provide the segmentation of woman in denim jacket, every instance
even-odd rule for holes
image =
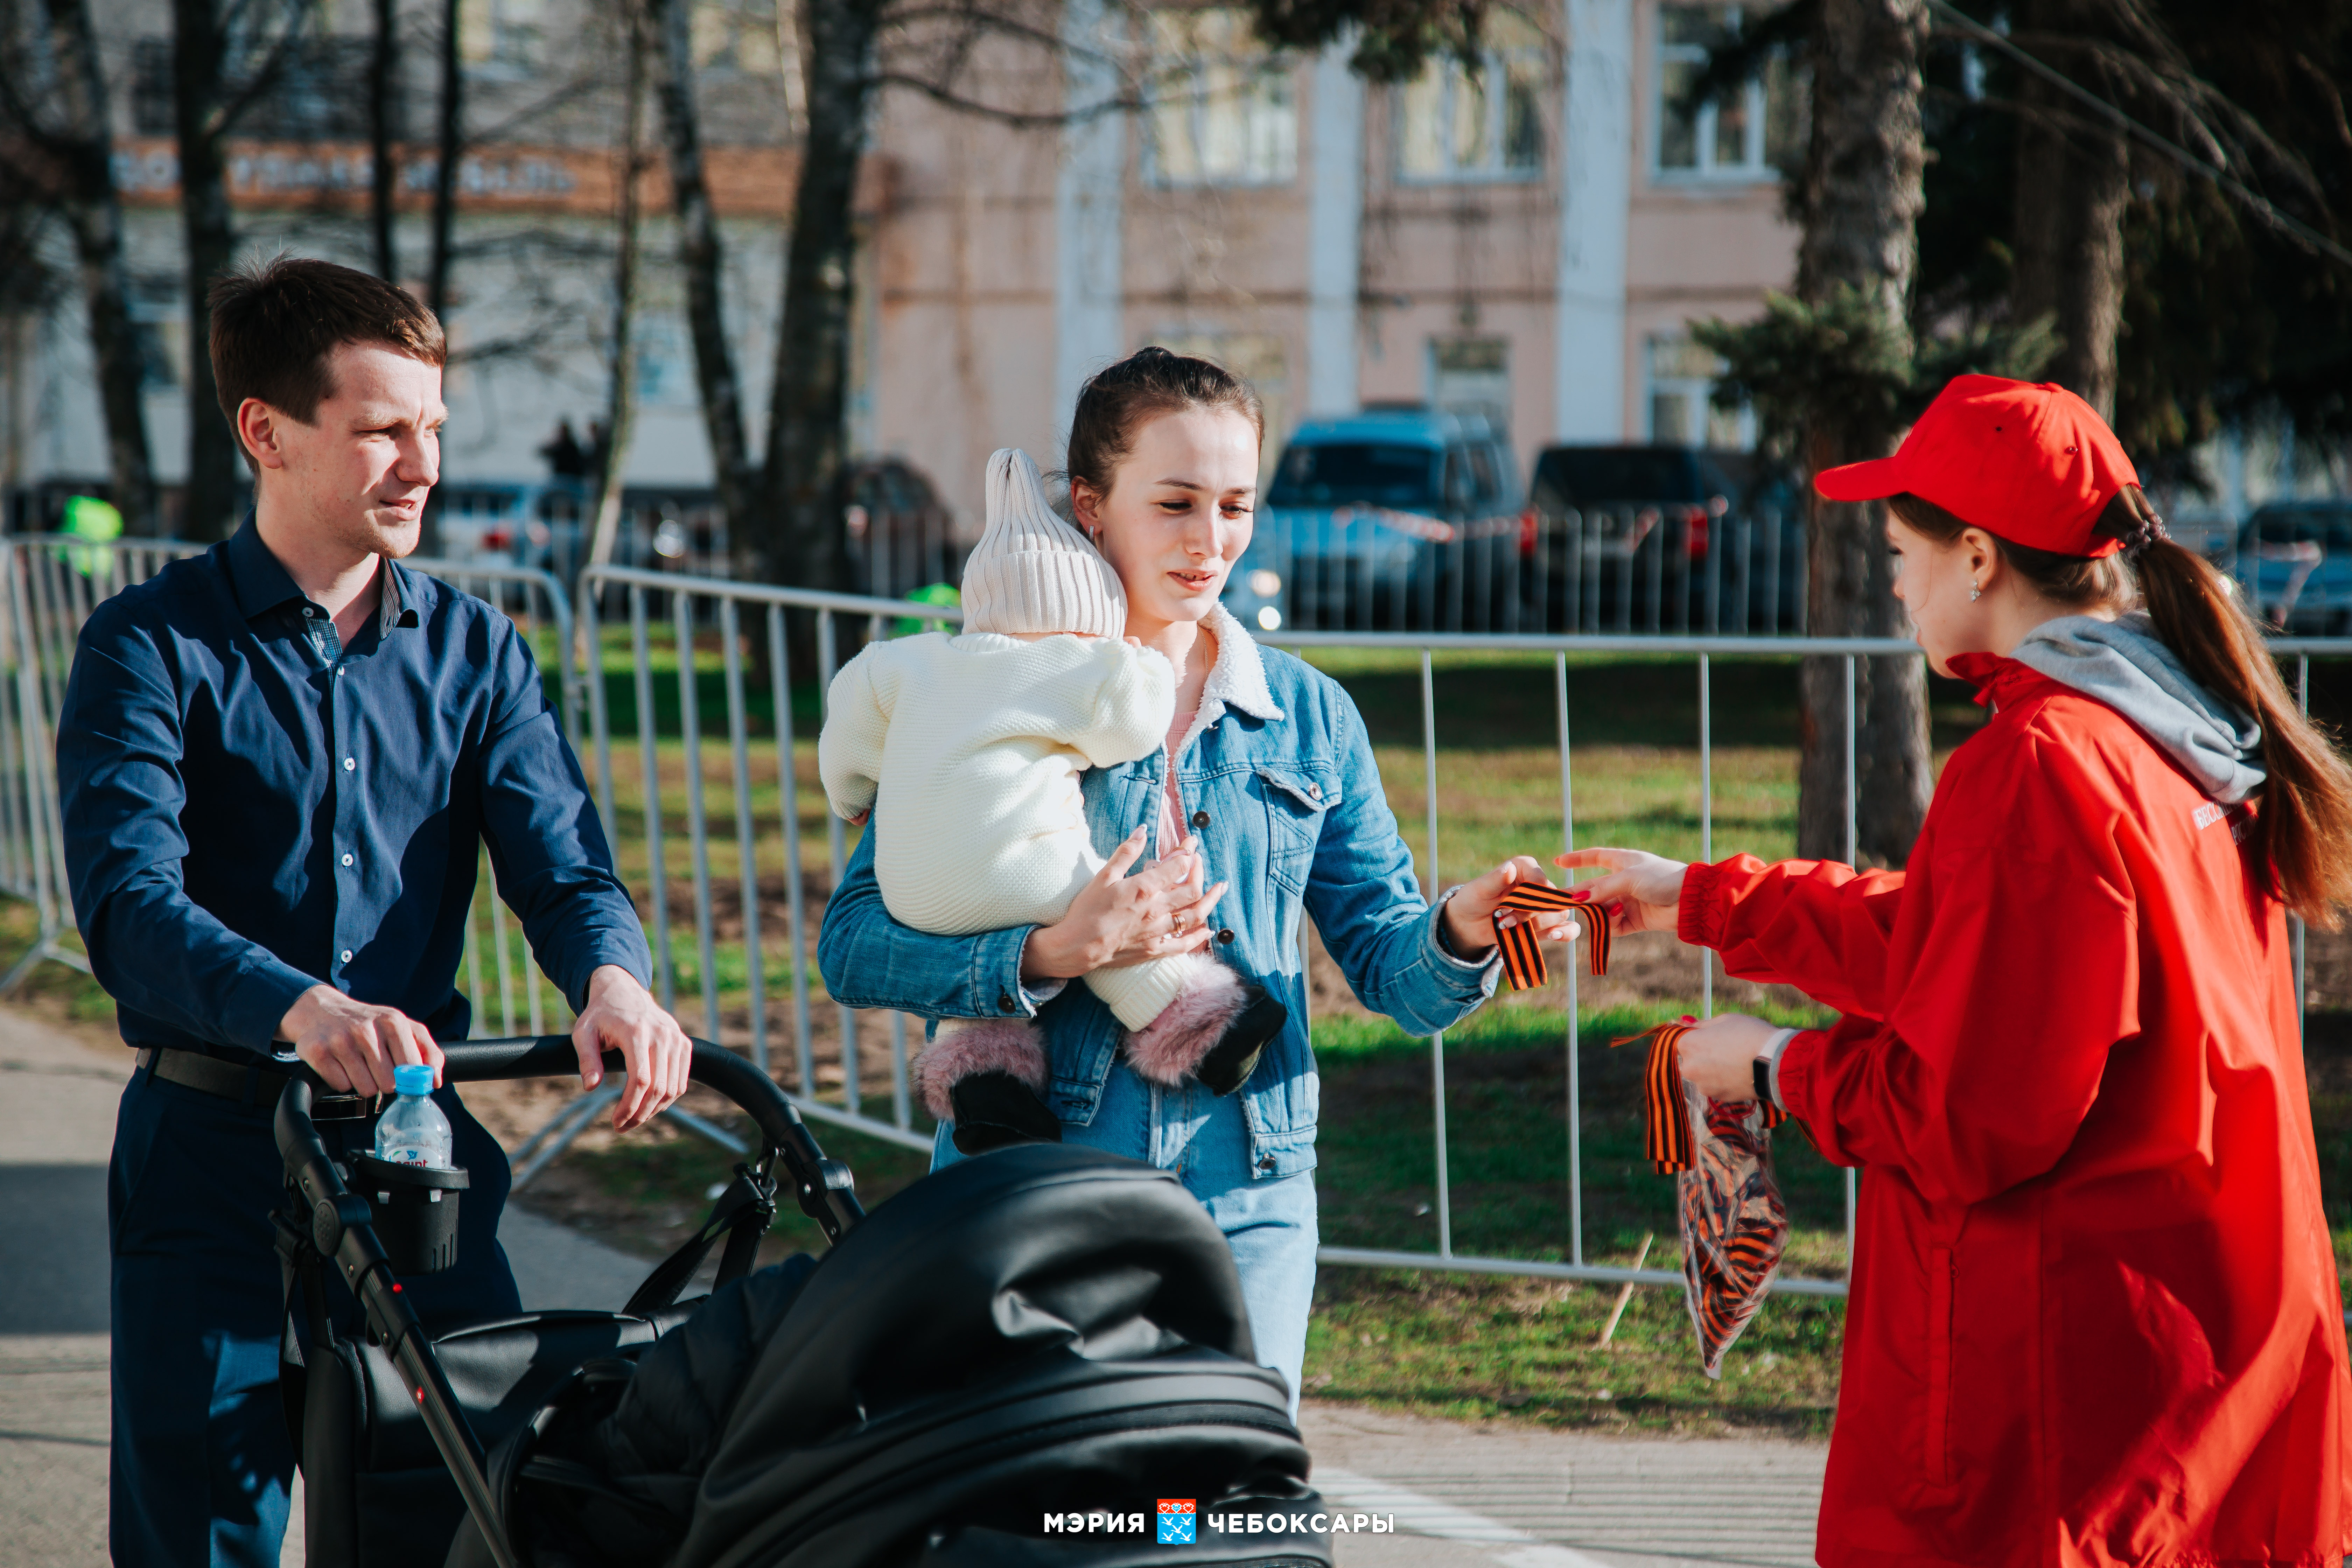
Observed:
[[[1542,876],[1532,858],[1511,861],[1427,905],[1385,799],[1360,716],[1341,687],[1290,655],[1260,648],[1218,600],[1250,539],[1264,423],[1246,384],[1211,363],[1149,348],[1089,381],[1074,414],[1067,458],[1075,518],[1118,572],[1129,601],[1128,634],[1165,653],[1178,672],[1177,720],[1165,752],[1082,775],[1088,822],[1109,863],[1057,924],[948,938],[898,925],[886,911],[872,869],[877,829],[869,826],[824,916],[818,957],[830,994],[841,1005],[941,1017],[1037,1016],[1045,1032],[1051,1075],[1045,1095],[1066,1138],[1174,1171],[1223,1229],[1235,1256],[1260,1360],[1286,1377],[1296,1408],[1318,1242],[1313,1172],[1318,1085],[1307,1037],[1300,921],[1308,913],[1359,998],[1417,1036],[1450,1027],[1491,994],[1499,973],[1487,921],[1509,886]],[[1195,1081],[1163,1089],[1139,1077],[1119,1056],[1120,1024],[1088,988],[1066,983],[1096,968],[1205,948],[1268,990],[1291,1015],[1238,1093],[1221,1099]],[[1564,914],[1542,922],[1554,941],[1576,934]],[[933,1168],[960,1158],[941,1127]]]

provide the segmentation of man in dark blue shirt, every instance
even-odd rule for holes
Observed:
[[[470,1004],[455,987],[481,844],[541,964],[575,1008],[583,1083],[600,1079],[602,1049],[621,1050],[630,1075],[614,1125],[639,1126],[684,1090],[690,1046],[645,989],[651,967],[642,928],[523,638],[497,609],[396,563],[415,547],[424,500],[437,477],[443,332],[409,296],[363,273],[283,258],[215,286],[210,352],[223,406],[256,473],[256,510],[232,539],[100,605],[82,632],[58,728],[59,785],[73,899],[91,963],[142,1064],[122,1097],[110,1177],[113,1365],[111,1543],[116,1563],[275,1563],[286,1520],[293,1459],[275,1386],[283,1300],[268,1218],[282,1181],[269,1121],[287,1064],[299,1057],[337,1088],[389,1094],[395,1064],[442,1060],[436,1040],[466,1036]],[[517,1310],[517,1293],[495,1233],[509,1184],[505,1154],[446,1086],[437,1093],[467,1168],[457,1267],[405,1282],[427,1324]]]

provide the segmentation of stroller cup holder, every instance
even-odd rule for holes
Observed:
[[[439,1168],[387,1161],[372,1153],[359,1152],[350,1155],[350,1184],[371,1205],[373,1229],[394,1271],[403,1275],[443,1272],[455,1265],[458,1251],[460,1203],[455,1195],[469,1187],[469,1173],[462,1167]]]

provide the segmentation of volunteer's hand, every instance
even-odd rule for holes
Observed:
[[[613,1125],[617,1132],[640,1127],[676,1101],[688,1086],[692,1044],[676,1021],[630,973],[614,964],[595,970],[589,984],[588,1003],[572,1030],[583,1089],[593,1089],[604,1079],[603,1051],[616,1050],[622,1054],[628,1084],[614,1107]]]
[[[1062,921],[1033,931],[1024,946],[1021,971],[1024,981],[1076,978],[1099,968],[1119,966],[1202,949],[1214,935],[1211,914],[1228,884],[1202,888],[1206,865],[1190,836],[1173,852],[1135,877],[1126,875],[1145,847],[1145,830],[1139,827],[1113,854],[1103,869],[1076,896]]]
[[[368,1095],[395,1093],[394,1066],[422,1063],[434,1067],[436,1086],[440,1084],[444,1055],[425,1026],[395,1009],[358,1001],[323,983],[305,991],[281,1020],[277,1037],[293,1044],[298,1056],[336,1090]]]
[[[1677,1044],[1683,1075],[1712,1100],[1727,1103],[1755,1100],[1753,1062],[1778,1028],[1764,1019],[1739,1014],[1722,1014],[1692,1028]]]
[[[1578,890],[1590,894],[1596,903],[1614,906],[1614,929],[1621,931],[1677,931],[1682,886],[1689,865],[1645,852],[1609,847],[1594,847],[1555,856],[1553,865],[1566,868],[1604,867],[1609,874],[1578,885]]]
[[[1512,858],[1470,882],[1459,886],[1445,905],[1446,934],[1455,954],[1466,960],[1478,960],[1494,946],[1491,919],[1506,894],[1515,886],[1546,879],[1539,864],[1530,856]],[[1528,911],[1541,941],[1570,942],[1581,933],[1576,916],[1563,911]]]

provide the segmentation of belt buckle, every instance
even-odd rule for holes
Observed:
[[[322,1094],[315,1098],[311,1114],[313,1121],[364,1121],[376,1114],[381,1097],[345,1092]]]

